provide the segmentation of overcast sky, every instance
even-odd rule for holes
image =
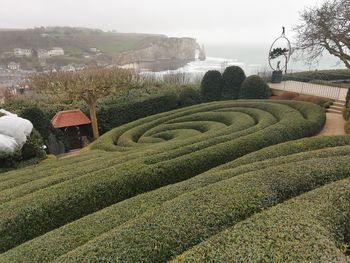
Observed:
[[[299,12],[306,6],[314,6],[320,0],[243,0],[239,1],[229,0],[0,0],[0,28],[25,28],[39,26],[77,26],[97,28],[105,30],[115,30],[121,32],[159,33],[171,36],[185,36],[197,38],[199,42],[207,44],[220,43],[268,43],[281,33],[281,25],[286,26],[288,35],[292,38],[291,27],[298,22]]]

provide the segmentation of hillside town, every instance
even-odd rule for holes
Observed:
[[[53,47],[49,50],[43,49],[15,48],[11,51],[2,53],[0,58],[6,58],[10,61],[6,64],[0,64],[0,104],[6,96],[11,96],[26,93],[29,87],[25,84],[28,77],[30,75],[37,72],[60,71],[76,71],[85,69],[87,65],[85,64],[70,63],[65,65],[54,65],[47,63],[47,59],[63,56],[66,54],[62,47]],[[34,59],[38,61],[41,68],[22,68],[23,59],[30,59]],[[84,55],[85,58],[89,58],[102,52],[96,47],[91,47]]]

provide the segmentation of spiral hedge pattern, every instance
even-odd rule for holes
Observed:
[[[206,103],[148,117],[122,126],[107,133],[91,146],[91,151],[81,156],[11,172],[0,175],[0,262],[36,262],[103,261],[135,262],[140,261],[161,262],[177,256],[196,245],[200,246],[202,241],[214,236],[246,219],[281,202],[323,185],[346,177],[349,172],[346,162],[349,139],[345,137],[311,139],[264,148],[271,145],[315,134],[322,128],[325,120],[324,111],[319,106],[302,102],[249,100]],[[329,167],[332,160],[340,167],[335,175]],[[316,166],[311,163],[315,158],[330,161]],[[334,154],[329,159],[324,153]],[[327,151],[319,150],[327,147]]]

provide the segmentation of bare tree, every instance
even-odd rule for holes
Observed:
[[[37,74],[32,76],[30,80],[30,85],[34,90],[35,92],[49,95],[58,100],[65,100],[69,99],[76,100],[84,100],[87,104],[89,108],[94,139],[99,137],[98,125],[96,113],[96,104],[98,99],[108,95],[117,93],[129,88],[131,85],[127,85],[132,79],[132,71],[113,67],[115,68],[92,68],[81,71],[73,72],[54,72]]]
[[[350,69],[350,0],[326,0],[321,6],[305,9],[301,14],[301,23],[294,28],[294,30],[297,34],[296,49],[302,52],[302,54],[306,54],[308,61],[311,62],[319,58],[326,49],[330,54],[339,58],[344,63],[346,67]]]

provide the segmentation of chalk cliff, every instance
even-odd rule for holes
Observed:
[[[116,58],[116,63],[121,65],[130,63],[151,62],[161,61],[166,60],[170,60],[191,61],[195,60],[196,50],[201,49],[195,39],[191,38],[180,38],[170,37],[166,38],[160,39],[152,43],[148,46],[140,49],[129,51],[124,52]]]

